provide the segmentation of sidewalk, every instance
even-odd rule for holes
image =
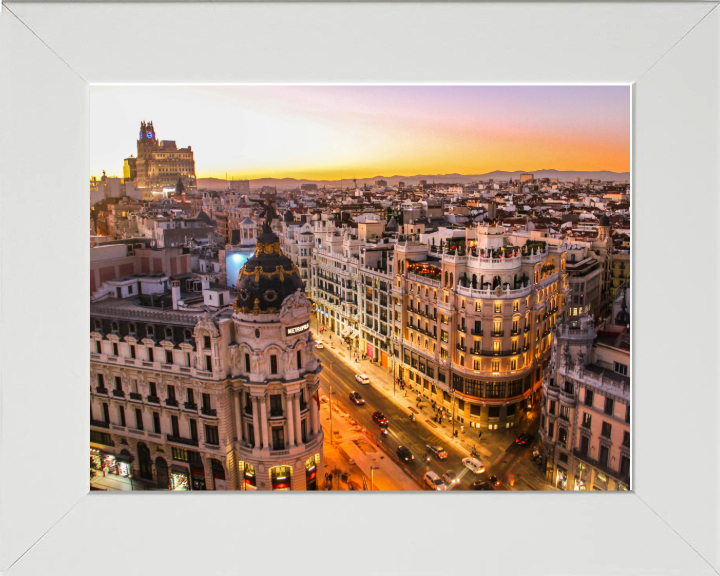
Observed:
[[[414,412],[419,423],[442,438],[445,443],[452,445],[462,453],[470,457],[473,446],[486,466],[493,466],[506,457],[506,451],[514,442],[518,434],[528,428],[533,421],[524,418],[521,426],[491,432],[483,430],[481,439],[478,438],[479,429],[466,427],[463,434],[459,432],[461,424],[455,421],[455,429],[459,431],[458,438],[452,438],[453,422],[448,416],[440,425],[432,420],[436,414],[431,405],[429,396],[422,396],[418,409],[417,398],[418,394],[407,382],[404,391],[397,384],[393,396],[393,376],[377,364],[367,360],[353,361],[353,354],[344,342],[340,341],[337,335],[333,335],[332,343],[328,342],[328,332],[318,334],[313,330],[313,337],[324,344],[325,348],[356,373],[363,373],[369,377],[372,386],[384,393],[386,397],[409,414]],[[543,483],[525,481],[528,476],[528,468],[516,476],[515,488],[506,487],[505,489],[528,490],[521,485],[526,484],[534,489],[552,489],[552,487],[538,487]]]
[[[337,404],[333,403],[333,440],[331,444],[329,402],[325,402],[326,396],[321,394],[322,400],[320,410],[321,423],[325,434],[324,450],[325,460],[325,471],[333,474],[333,490],[363,490],[363,477],[365,477],[368,489],[374,484],[374,490],[390,491],[399,490],[423,490],[420,486],[386,454],[355,420]],[[342,481],[342,473],[348,473],[348,483]],[[371,467],[376,468],[371,472]]]

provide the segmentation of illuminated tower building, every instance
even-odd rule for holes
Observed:
[[[167,140],[158,141],[152,122],[147,123],[143,121],[140,126],[140,131],[137,143],[137,157],[134,162],[134,174],[138,188],[142,189],[174,187],[180,179],[188,191],[196,188],[196,182],[194,158],[191,147],[183,148],[177,148],[176,142]],[[128,162],[127,171],[127,176],[133,176],[132,163]]]

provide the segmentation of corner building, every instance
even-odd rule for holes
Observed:
[[[157,293],[147,294],[149,286],[111,295],[91,305],[91,460],[100,465],[109,464],[111,473],[143,479],[161,489],[218,490],[311,490],[321,488],[319,479],[324,478],[323,435],[319,419],[318,388],[321,367],[314,354],[314,344],[309,328],[311,306],[303,292],[303,284],[296,267],[282,252],[267,218],[253,255],[240,271],[234,306],[209,307],[211,290],[203,288],[204,305],[183,305],[197,298],[196,294],[182,291],[186,283],[173,277],[157,283]]]
[[[468,229],[465,243],[437,248],[410,242],[398,242],[395,248],[398,274],[392,288],[394,332],[402,331],[402,359],[398,375],[425,396],[454,413],[457,423],[487,431],[513,427],[540,396],[543,370],[547,367],[551,352],[553,328],[566,309],[568,289],[565,267],[566,245],[506,235],[503,227],[480,223],[474,232]]]

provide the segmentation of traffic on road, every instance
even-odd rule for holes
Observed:
[[[432,426],[431,418],[434,414],[430,405],[423,399],[417,404],[415,413],[396,405],[364,374],[359,374],[346,364],[335,360],[327,348],[316,349],[316,355],[326,366],[334,360],[332,380],[333,402],[338,403],[374,438],[387,455],[393,458],[417,481],[418,485],[430,490],[494,490],[506,488],[496,479],[505,473],[507,462],[523,458],[532,445],[531,436],[523,437],[521,442],[512,443],[507,450],[507,458],[502,459],[502,464],[496,471],[476,455],[469,457],[439,428],[436,434],[417,421],[421,418]],[[328,394],[330,371],[324,371],[321,377],[321,394]]]

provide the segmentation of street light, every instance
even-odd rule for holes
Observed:
[[[381,468],[372,466],[370,467],[371,473],[371,491],[374,491],[374,470],[378,470]]]

